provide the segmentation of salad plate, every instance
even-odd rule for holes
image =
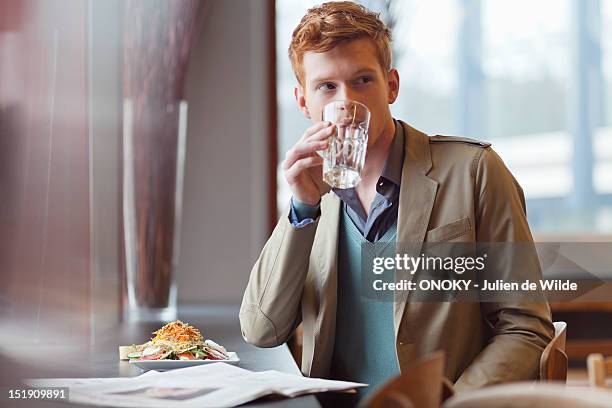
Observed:
[[[129,364],[134,364],[145,370],[166,370],[220,362],[231,364],[237,364],[240,360],[235,352],[228,352],[225,347],[210,339],[205,340],[198,329],[190,325],[177,320],[167,324],[155,332],[153,338],[145,343],[119,347],[120,360],[129,360]]]
[[[213,360],[209,359],[195,360],[170,360],[166,359],[158,360],[142,360],[132,359],[128,362],[135,365],[144,370],[152,370],[161,371],[194,366],[199,365],[210,364],[220,362],[236,365],[240,362],[240,359],[235,352],[228,352],[229,358],[225,360]]]

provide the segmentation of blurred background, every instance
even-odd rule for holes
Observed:
[[[290,196],[279,166],[285,153],[308,126],[293,100],[294,77],[286,54],[292,31],[308,8],[321,2],[309,0],[3,0],[0,4],[0,302],[0,351],[17,342],[42,342],[87,347],[130,316],[130,309],[143,306],[172,317],[173,311],[204,306],[237,310],[253,264]],[[462,135],[491,142],[525,190],[529,220],[536,239],[544,241],[612,241],[612,0],[362,0],[363,4],[378,12],[393,30],[394,65],[400,72],[401,90],[392,115],[429,134]],[[570,357],[580,360],[593,350],[612,355],[612,301],[553,305],[556,320],[569,319]]]

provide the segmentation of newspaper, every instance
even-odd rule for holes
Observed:
[[[230,407],[242,404],[267,395],[274,394],[292,397],[310,393],[329,391],[345,391],[354,392],[354,388],[366,386],[367,384],[311,378],[274,371],[255,372],[221,362],[213,364],[196,366],[161,372],[155,371],[148,371],[138,377],[110,378],[40,379],[31,379],[26,381],[29,386],[69,387],[69,401],[74,403],[102,405],[114,407],[158,407],[162,408],[219,407]]]

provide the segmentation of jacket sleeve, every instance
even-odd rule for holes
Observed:
[[[491,330],[492,335],[487,345],[464,371],[455,384],[456,391],[460,392],[488,385],[505,382],[537,379],[541,354],[554,335],[549,306],[544,297],[542,296],[525,300],[512,296],[485,301],[481,300],[481,310]],[[526,207],[522,189],[496,153],[490,148],[485,148],[476,164],[475,175],[475,203],[477,241],[488,243],[510,242],[519,244],[522,248],[533,247],[533,251],[521,250],[521,259],[517,260],[516,254],[510,256],[511,260],[505,259],[496,265],[502,269],[495,272],[498,277],[526,279],[536,282],[541,278],[541,270],[526,217]],[[511,252],[515,251],[516,245],[507,245]]]
[[[285,343],[301,320],[301,299],[308,270],[310,254],[319,219],[299,228],[293,226],[286,215],[281,217],[274,230],[253,267],[244,294],[239,314],[242,336],[247,342],[260,347],[273,347]]]

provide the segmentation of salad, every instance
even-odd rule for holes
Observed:
[[[225,360],[229,359],[228,352],[224,347],[209,339],[205,340],[198,329],[190,325],[177,320],[167,324],[152,334],[155,336],[149,341],[144,344],[120,347],[120,358],[139,361],[146,360]]]

